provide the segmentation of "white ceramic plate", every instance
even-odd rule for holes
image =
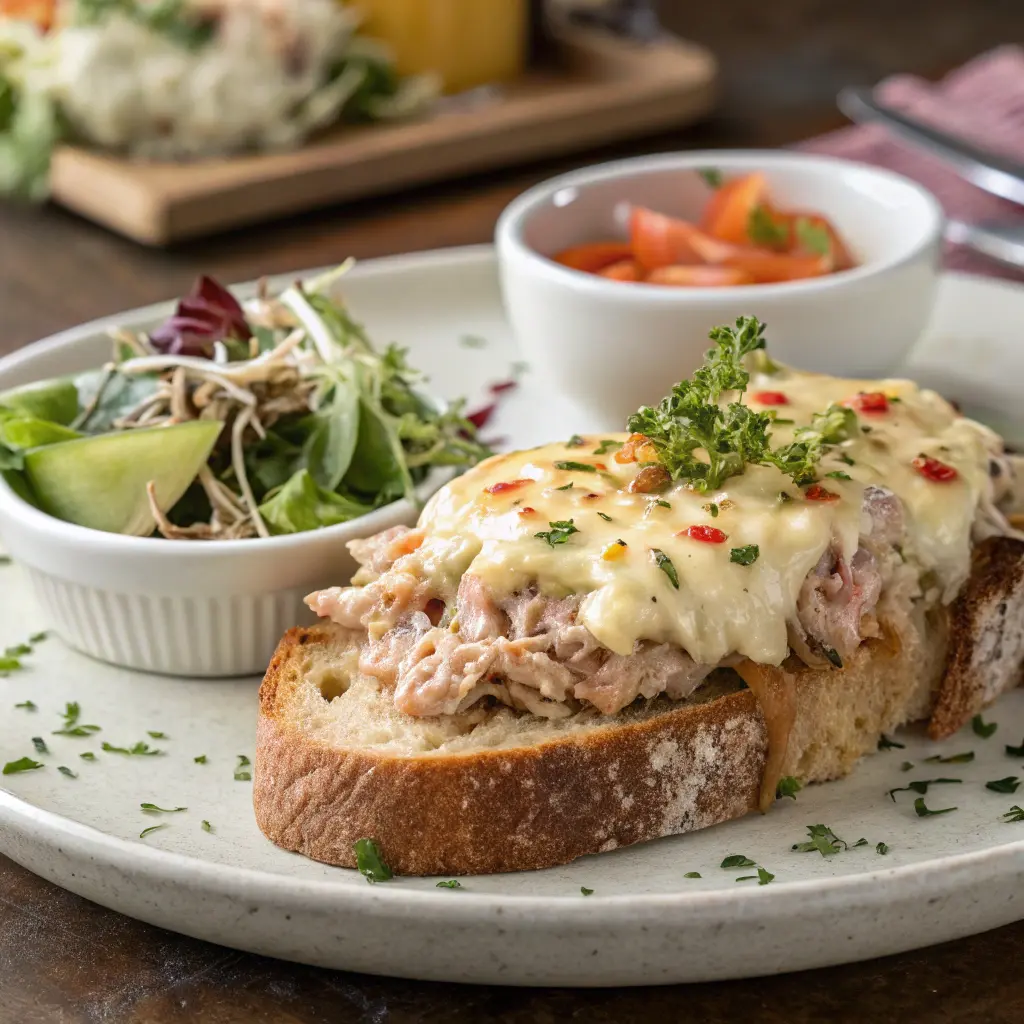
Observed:
[[[872,756],[847,780],[811,788],[767,814],[536,873],[463,879],[462,890],[437,889],[430,879],[402,879],[371,887],[355,872],[319,865],[276,849],[259,834],[250,809],[251,784],[233,779],[237,755],[253,756],[257,680],[195,681],[148,676],[95,663],[48,639],[26,660],[26,668],[0,680],[0,762],[35,754],[30,737],[43,736],[50,750],[43,770],[0,778],[0,851],[55,883],[126,914],[206,940],[307,963],[366,972],[455,981],[557,985],[627,985],[704,980],[782,972],[872,957],[967,935],[1024,917],[1024,824],[1004,823],[1000,816],[1024,797],[987,791],[985,781],[1024,774],[1024,759],[1007,757],[1004,745],[1024,743],[1024,691],[1013,693],[986,716],[1000,726],[989,740],[966,732],[943,744],[930,744],[915,732],[898,737],[907,746]],[[346,293],[377,339],[401,339],[447,395],[505,377],[516,355],[502,317],[491,250],[475,249],[367,263],[351,277]],[[952,275],[943,281],[936,331],[914,351],[913,371],[974,408],[987,408],[1010,422],[1019,403],[1014,385],[1024,378],[1024,348],[1008,325],[1024,323],[1024,289]],[[523,387],[503,407],[492,432],[526,446],[589,427],[574,410]],[[0,567],[0,649],[45,627],[20,569]],[[863,836],[869,843],[829,858],[790,850],[813,823],[824,823],[852,844]],[[961,784],[935,787],[926,795],[927,807],[959,809],[939,817],[917,818],[911,792],[888,799],[887,789],[936,775],[961,778]],[[103,727],[92,739],[52,736],[67,701],[80,701],[83,721]],[[769,885],[734,880],[754,869],[724,870],[718,865],[729,854],[745,854],[776,875]],[[92,328],[64,335],[53,353],[55,370],[80,357]],[[166,752],[153,758],[101,753],[102,740],[121,747],[143,740]],[[971,764],[922,765],[924,756],[976,751]],[[139,811],[142,801],[189,810],[152,818]],[[483,349],[458,343],[466,335],[487,339]],[[169,826],[139,840],[142,829],[163,822]],[[59,764],[73,769],[76,780],[58,773]],[[30,699],[38,711],[13,708]]]

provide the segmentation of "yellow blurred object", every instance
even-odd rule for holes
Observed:
[[[351,0],[351,5],[362,12],[366,18],[362,31],[387,43],[394,53],[399,74],[406,75],[434,72],[442,78],[444,92],[454,93],[488,83],[508,80],[517,76],[524,67],[528,30],[528,0]]]

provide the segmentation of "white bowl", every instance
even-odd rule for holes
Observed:
[[[301,599],[312,590],[348,581],[355,567],[345,542],[401,524],[413,525],[418,513],[412,501],[399,501],[353,521],[307,533],[241,541],[173,541],[123,536],[80,527],[47,515],[23,501],[0,478],[0,534],[10,554],[24,566],[54,630],[69,645],[96,658],[125,667],[168,674],[207,677],[250,675],[264,672],[280,637],[290,627],[315,619]],[[116,323],[137,328],[151,327],[164,319],[174,305],[166,303],[70,330],[0,360],[0,390],[37,380],[94,369],[109,357],[110,343],[104,330]],[[254,290],[250,284],[234,291],[245,298]]]
[[[901,361],[927,323],[937,284],[943,213],[934,196],[907,178],[866,165],[831,158],[775,151],[704,151],[636,158],[587,168],[546,181],[513,200],[497,221],[496,239],[505,307],[522,351],[546,386],[590,408],[608,428],[619,427],[640,405],[654,403],[702,361],[710,328],[752,313],[767,323],[768,349],[775,359],[805,369],[857,377],[882,376]],[[640,205],[694,221],[712,193],[696,171],[714,167],[729,176],[760,169],[767,175],[772,201],[780,207],[819,212],[831,219],[859,262],[854,269],[811,280],[724,288],[673,288],[618,282],[565,268],[548,257],[571,245],[625,235],[621,225],[623,204]]]

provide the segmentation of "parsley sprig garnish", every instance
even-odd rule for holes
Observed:
[[[63,715],[64,721],[61,729],[53,731],[52,735],[57,735],[73,737],[87,737],[100,730],[99,726],[92,724],[81,724],[79,720],[81,715],[80,705],[76,702],[67,702]]]
[[[555,521],[549,522],[550,530],[535,533],[535,537],[546,541],[552,547],[566,543],[571,535],[579,532],[572,519],[564,521]]]
[[[740,400],[751,376],[743,364],[744,357],[764,349],[764,324],[754,317],[741,317],[734,328],[725,326],[712,329],[710,337],[715,344],[691,379],[679,382],[657,407],[644,407],[628,419],[629,432],[644,435],[657,452],[659,461],[675,481],[684,480],[701,493],[720,488],[725,479],[743,472],[747,464],[775,466],[799,484],[812,482],[825,447],[847,439],[857,427],[856,413],[836,405],[813,417],[810,426],[797,429],[794,441],[775,449],[771,446],[772,413],[753,411]],[[728,393],[737,393],[737,399],[721,407],[719,400]]]
[[[356,856],[357,868],[369,883],[374,883],[388,881],[393,877],[393,873],[389,866],[384,862],[380,849],[372,839],[364,838],[355,842],[353,848]]]

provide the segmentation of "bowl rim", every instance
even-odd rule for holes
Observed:
[[[893,271],[914,260],[941,239],[946,214],[934,194],[915,181],[899,173],[867,163],[826,155],[775,150],[736,149],[681,151],[621,159],[581,168],[544,180],[513,199],[500,213],[495,230],[495,240],[501,262],[515,258],[526,262],[558,283],[595,296],[601,295],[628,303],[685,306],[716,305],[726,296],[744,295],[753,301],[775,297],[795,297],[850,286]],[[527,244],[524,237],[526,226],[553,194],[565,188],[581,188],[615,179],[667,170],[692,170],[711,165],[725,170],[764,166],[768,170],[798,163],[825,172],[838,168],[852,169],[904,189],[921,204],[926,220],[920,236],[913,243],[886,256],[840,272],[804,280],[746,285],[677,288],[665,287],[636,288],[636,282],[617,281],[565,267]]]

